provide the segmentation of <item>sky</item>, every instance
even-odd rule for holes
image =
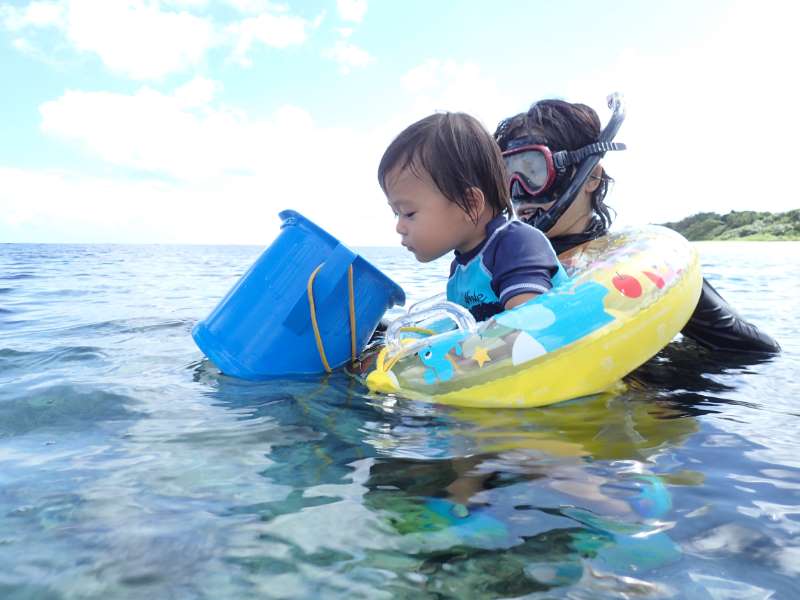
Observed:
[[[522,112],[537,99],[555,97],[594,106],[604,123],[609,115],[604,98],[613,91],[624,94],[628,116],[616,139],[627,144],[628,151],[609,154],[603,164],[616,182],[607,202],[617,211],[616,227],[677,220],[700,211],[759,210],[782,211],[800,207],[800,197],[792,177],[800,131],[797,62],[800,55],[800,4],[789,2],[578,0],[437,1],[313,0],[286,3],[263,0],[0,0],[0,242],[266,244],[279,232],[281,209],[296,209],[350,246],[399,244],[392,216],[375,175],[384,148],[405,126],[435,111],[463,111],[474,115],[492,132],[500,119]]]

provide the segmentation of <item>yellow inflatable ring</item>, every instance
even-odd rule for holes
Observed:
[[[585,244],[560,257],[571,280],[522,305],[479,324],[475,330],[457,329],[429,336],[420,333],[421,328],[413,328],[400,343],[391,343],[380,350],[376,366],[365,379],[372,392],[389,393],[417,400],[468,407],[537,407],[613,389],[621,379],[668,344],[687,322],[698,301],[702,279],[696,251],[682,236],[664,227],[652,226],[613,233]]]

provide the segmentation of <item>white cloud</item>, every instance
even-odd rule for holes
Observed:
[[[144,87],[131,94],[70,91],[41,106],[43,132],[85,149],[106,163],[137,171],[135,178],[102,179],[70,173],[16,169],[0,170],[0,231],[30,231],[35,224],[49,224],[53,231],[84,232],[87,240],[111,230],[123,241],[180,241],[263,243],[275,230],[277,210],[289,207],[302,211],[348,244],[392,244],[396,240],[389,211],[374,178],[378,161],[390,139],[411,122],[436,110],[462,110],[479,118],[491,131],[500,119],[520,111],[536,100],[514,86],[500,85],[483,64],[431,59],[408,71],[400,80],[408,96],[405,110],[392,110],[376,130],[322,127],[310,113],[298,106],[286,106],[266,117],[255,118],[218,100],[219,82],[199,77],[168,93]],[[595,104],[604,120],[609,116],[602,99],[614,88],[626,93],[630,113],[617,139],[629,143],[629,151],[610,154],[604,161],[618,182],[612,198],[621,222],[638,223],[679,218],[700,210],[782,210],[799,206],[789,179],[794,170],[794,144],[800,137],[800,125],[793,115],[800,96],[790,75],[800,43],[791,30],[797,8],[768,4],[769,10],[744,4],[700,46],[661,56],[627,52],[616,64],[592,71],[592,76],[578,79],[564,92],[568,99]]]
[[[32,55],[35,54],[36,50],[28,40],[24,38],[15,38],[12,42],[12,44],[16,50],[23,53]]]
[[[140,0],[62,0],[55,2],[33,2],[22,8],[5,7],[2,13],[3,25],[11,31],[33,31],[52,28],[61,32],[76,50],[95,54],[111,70],[135,79],[155,79],[200,63],[207,51],[216,43],[213,24],[210,20],[187,13],[161,10],[157,4]],[[34,55],[29,39],[23,49]]]
[[[44,133],[78,145],[107,163],[138,171],[134,180],[107,180],[50,172],[35,184],[37,170],[4,172],[4,190],[0,198],[0,231],[21,223],[58,223],[64,217],[63,198],[81,198],[61,229],[88,231],[97,226],[94,240],[112,230],[123,240],[263,243],[276,224],[278,210],[291,207],[299,210],[348,243],[385,244],[392,231],[392,220],[375,180],[375,170],[387,136],[382,132],[320,127],[306,110],[286,105],[265,118],[251,118],[237,110],[217,104],[214,94],[219,84],[199,77],[167,94],[144,87],[132,94],[70,91],[40,107]],[[96,214],[90,198],[103,199],[114,198],[113,208],[120,216]],[[376,227],[355,233],[356,222],[369,222]],[[148,196],[145,209],[138,198]]]
[[[285,13],[289,11],[289,6],[286,4],[273,2],[269,0],[224,0],[226,3],[240,12],[248,14],[257,14],[262,12]]]
[[[201,79],[181,88],[173,95],[164,94],[146,87],[142,88],[132,95],[103,92],[68,91],[56,100],[41,105],[42,129],[45,133],[75,142],[103,160],[117,165],[164,174],[183,179],[217,175],[231,170],[252,168],[252,163],[236,151],[235,140],[245,126],[243,116],[231,110],[212,110],[201,100],[208,100],[208,87]]]
[[[340,70],[343,74],[348,74],[352,69],[364,67],[375,62],[375,58],[373,57],[365,50],[352,43],[343,40],[339,40],[330,48],[323,52],[323,56],[334,61],[339,64]]]
[[[406,92],[412,96],[415,115],[419,118],[436,111],[466,112],[481,120],[491,133],[501,118],[518,111],[526,100],[519,97],[519,93],[500,86],[495,78],[485,73],[477,63],[435,59],[429,59],[405,73],[401,78],[401,83]]]
[[[209,0],[160,0],[160,3],[164,6],[176,7],[183,9],[193,9],[197,10],[206,8],[209,4]]]
[[[259,44],[280,49],[306,42],[309,31],[319,26],[325,14],[319,14],[313,21],[289,14],[287,5],[261,0],[226,0],[237,11],[250,15],[227,23],[214,20],[210,14],[193,14],[198,11],[206,12],[210,4],[205,0],[164,0],[157,2],[142,0],[60,0],[49,2],[33,2],[21,8],[0,6],[0,23],[5,29],[18,34],[16,48],[33,56],[47,55],[21,33],[35,33],[52,29],[62,34],[75,50],[96,55],[112,71],[136,80],[158,80],[169,74],[185,71],[203,63],[209,50],[223,46],[231,46],[233,59],[241,64],[250,65],[250,51]]]
[[[177,88],[173,94],[178,106],[185,108],[197,108],[211,103],[215,95],[222,87],[222,83],[202,77],[196,77],[190,81]]]
[[[252,48],[258,43],[274,48],[283,48],[304,43],[307,38],[307,30],[315,27],[315,22],[311,22],[301,17],[285,14],[275,14],[266,13],[247,18],[227,27],[227,31],[234,41],[233,59],[237,62],[244,65],[250,65],[251,61],[248,55]]]
[[[74,46],[80,50],[96,53],[110,69],[137,79],[159,78],[197,64],[204,58],[205,53],[214,43],[213,25],[210,20],[184,12],[169,12],[160,10],[157,6],[129,0],[110,2],[106,0],[71,0],[68,16],[67,35]]]
[[[392,245],[397,239],[393,232],[393,220],[371,172],[366,180],[360,172],[356,181],[353,167],[345,171],[352,181],[344,181],[344,177],[328,182],[323,177],[329,170],[307,172],[299,181],[263,176],[230,176],[203,182],[167,182],[147,178],[129,179],[96,177],[65,172],[0,167],[0,238],[4,242],[97,242],[142,243],[265,244],[273,239],[279,228],[278,212],[289,208],[299,211],[348,245]]]
[[[220,83],[197,77],[167,94],[145,86],[130,94],[103,92],[69,91],[40,107],[42,132],[84,149],[104,162],[138,171],[133,179],[102,179],[74,174],[20,170],[2,173],[4,184],[0,200],[0,231],[16,231],[19,240],[31,239],[33,224],[54,224],[49,241],[154,241],[228,243],[263,243],[274,234],[279,209],[296,208],[350,245],[392,245],[396,239],[391,215],[375,179],[377,164],[389,141],[413,120],[442,105],[435,92],[448,92],[450,84],[462,90],[457,77],[446,77],[427,92],[433,105],[423,105],[412,97],[408,110],[394,114],[377,128],[360,130],[319,126],[310,113],[296,106],[285,106],[264,118],[254,118],[217,100]],[[497,89],[490,79],[478,73],[482,89]],[[64,208],[63,198],[80,198],[69,211]],[[475,75],[474,71],[454,69],[463,76]],[[111,206],[115,214],[106,214]]]
[[[428,90],[438,85],[440,81],[440,73],[442,69],[443,61],[435,59],[428,59],[423,63],[411,69],[401,77],[401,81],[404,88],[411,93],[420,93]]]
[[[91,242],[248,243],[266,243],[276,234],[279,224],[274,208],[263,202],[263,190],[232,178],[222,182],[189,185],[142,179],[134,181],[87,176],[67,172],[4,168],[0,166],[0,178],[4,184],[0,190],[0,231],[5,231],[5,241]]]
[[[794,116],[800,93],[793,79],[800,43],[792,28],[800,16],[800,9],[794,4],[736,5],[725,22],[699,46],[684,49],[669,55],[645,55],[629,50],[612,67],[573,83],[567,99],[594,104],[604,122],[610,113],[603,105],[605,94],[615,89],[625,93],[629,113],[617,139],[628,144],[628,151],[609,154],[604,162],[617,181],[610,203],[618,209],[620,224],[672,221],[700,211],[761,210],[782,211],[800,207],[796,192],[787,183],[789,174],[796,170],[793,146],[800,137],[800,123]]]
[[[359,23],[363,20],[367,10],[367,0],[337,0],[337,10],[341,19],[347,21]]]
[[[59,1],[37,1],[22,7],[15,7],[10,5],[0,6],[0,20],[5,28],[12,32],[19,31],[28,27],[39,27],[56,26],[64,20],[64,3]]]

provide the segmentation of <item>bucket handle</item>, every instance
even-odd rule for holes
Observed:
[[[329,253],[319,257],[320,263],[317,268],[318,272],[314,286],[314,296],[317,300],[317,305],[323,306],[328,302],[333,300],[332,295],[341,281],[350,265],[356,260],[358,256],[341,243]],[[299,294],[295,303],[283,322],[284,326],[299,335],[303,335],[307,330],[309,322],[309,313],[308,294],[306,289],[306,293]]]
[[[309,277],[307,284],[307,295],[308,299],[310,316],[316,344],[319,355],[324,368],[327,373],[331,373],[332,371],[327,360],[321,335],[319,329],[317,320],[313,289],[314,280],[320,270],[325,264],[324,262],[317,266]],[[354,300],[353,271],[352,263],[347,266],[348,280],[349,314],[351,349],[351,360],[356,361],[356,322]]]

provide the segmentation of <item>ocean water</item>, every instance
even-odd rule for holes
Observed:
[[[800,597],[800,279],[800,243],[699,243],[705,274],[744,316],[778,338],[785,352],[770,359],[709,353],[679,338],[630,378],[627,391],[534,410],[459,410],[371,396],[346,374],[252,384],[220,375],[195,346],[189,333],[261,252],[257,247],[50,245],[0,245],[0,599],[455,598],[643,598],[756,599]],[[400,249],[364,249],[362,254],[401,284],[413,302],[443,290],[446,261],[420,266]]]

